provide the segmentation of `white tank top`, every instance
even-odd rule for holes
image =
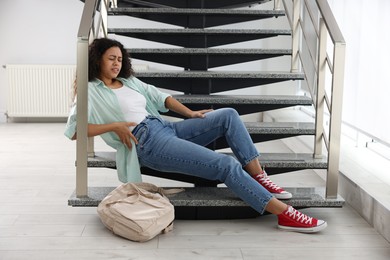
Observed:
[[[146,110],[146,101],[145,97],[136,91],[128,87],[123,86],[117,89],[112,89],[116,95],[118,99],[120,107],[125,118],[126,122],[133,122],[137,124],[144,120],[148,113]],[[135,127],[130,127],[131,132]]]

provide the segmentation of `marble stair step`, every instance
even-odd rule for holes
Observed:
[[[185,93],[198,94],[207,94],[258,86],[280,82],[295,80],[304,80],[304,74],[302,73],[282,72],[242,71],[172,71],[151,70],[149,71],[139,71],[135,73],[136,77],[145,82],[165,89],[180,91]]]
[[[184,68],[190,70],[206,70],[217,67],[252,61],[261,60],[282,56],[291,55],[291,49],[246,49],[204,48],[165,48],[147,49],[139,48],[137,49],[127,49],[127,50],[131,57],[136,59],[155,62]]]
[[[281,10],[267,10],[233,9],[222,9],[182,8],[145,8],[140,7],[136,8],[112,8],[108,10],[108,15],[124,15],[170,24],[180,26],[187,28],[204,28],[229,24],[256,20],[275,17],[284,16],[285,12]]]
[[[173,195],[168,196],[175,209],[175,219],[228,219],[254,217],[261,215],[255,211],[228,189],[223,187],[185,187],[183,192]],[[293,194],[293,198],[288,200],[283,201],[296,208],[319,207],[343,207],[344,201],[339,195],[337,199],[325,199],[325,189],[321,187],[317,188],[309,187],[311,188],[284,188]],[[68,205],[76,207],[96,207],[107,194],[112,191],[115,187],[89,187],[88,192],[88,197],[81,198],[77,198],[75,192],[71,196],[68,201]]]
[[[312,101],[309,97],[305,96],[281,95],[209,95],[173,95],[174,98],[194,110],[209,109],[215,109],[229,107],[236,109],[240,115],[243,115],[258,112],[268,111],[282,108],[298,106],[312,106]],[[170,111],[166,114],[171,116],[180,117],[179,115]]]
[[[313,154],[306,154],[302,153],[298,154],[292,153],[261,153],[261,157],[259,159],[263,167],[269,175],[281,174],[291,172],[297,172],[301,170],[312,169],[327,169],[327,159],[325,156],[322,158],[313,158]],[[197,177],[195,177],[178,173],[167,173],[145,167],[141,167],[142,174],[150,176],[185,182],[194,184],[200,187],[212,187],[221,183],[218,181],[212,181]],[[88,163],[88,167],[106,167],[116,169],[115,154],[111,154],[102,152],[96,154],[96,158],[89,158]],[[231,153],[225,153],[231,156],[235,156]]]
[[[254,143],[257,143],[274,140],[277,140],[290,137],[306,135],[311,136],[315,135],[315,127],[314,123],[308,122],[244,122],[245,125]],[[215,141],[207,146],[209,148],[213,150],[228,148],[229,146],[225,138],[220,138]]]
[[[245,125],[254,143],[264,142],[266,141],[277,140],[290,137],[305,135],[314,136],[315,134],[315,124],[310,122],[246,122]],[[215,150],[229,147],[225,139],[218,139],[215,143]]]
[[[275,29],[198,29],[169,29],[129,28],[108,28],[108,34],[114,34],[162,43],[170,44],[183,47],[192,48],[202,48],[213,47],[222,45],[242,42],[280,36],[291,36],[291,30]]]
[[[327,157],[319,158],[313,158],[313,154],[303,153],[261,153],[261,157],[259,159],[263,167],[265,167],[269,175],[277,174],[296,171],[306,169],[327,169]],[[115,152],[96,152],[94,157],[89,157],[87,163],[88,167],[95,167],[116,169]],[[202,179],[180,174],[175,174],[171,173],[168,175],[165,173],[157,171],[145,167],[141,167],[142,174],[148,175],[189,182],[192,183],[198,183]],[[230,152],[226,154],[233,156]]]

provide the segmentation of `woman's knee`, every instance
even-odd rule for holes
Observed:
[[[222,108],[218,110],[217,110],[219,114],[218,117],[219,119],[223,120],[224,124],[230,124],[231,122],[236,120],[239,119],[239,115],[237,111],[235,109],[231,108]]]
[[[219,180],[225,183],[227,179],[234,177],[235,178],[240,178],[240,175],[245,174],[245,172],[242,167],[238,160],[237,161],[234,157],[227,155],[226,155],[220,160],[220,164],[224,166],[222,171],[219,172],[218,180]]]
[[[222,108],[220,109],[222,113],[222,114],[228,117],[228,118],[232,117],[236,117],[240,115],[238,113],[234,108]]]

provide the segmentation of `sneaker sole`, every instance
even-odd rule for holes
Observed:
[[[306,228],[293,227],[287,226],[278,225],[278,228],[283,230],[286,231],[296,232],[305,233],[315,233],[320,231],[326,228],[327,226],[327,222],[325,222],[319,226]]]
[[[272,193],[273,196],[278,199],[290,199],[292,198],[292,194],[290,193],[286,193],[282,194],[278,193]]]

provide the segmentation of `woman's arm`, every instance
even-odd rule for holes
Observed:
[[[188,118],[195,118],[199,117],[201,118],[205,117],[205,113],[212,111],[212,109],[201,110],[197,111],[193,111],[181,103],[171,96],[170,96],[166,98],[165,103],[166,108],[175,112]]]
[[[113,122],[115,123],[105,124],[88,124],[88,137],[90,137],[100,135],[109,132],[115,132],[118,136],[121,141],[130,149],[132,148],[131,140],[133,140],[136,145],[138,142],[137,140],[131,132],[129,128],[129,127],[134,126],[138,125],[137,124],[132,122]]]

